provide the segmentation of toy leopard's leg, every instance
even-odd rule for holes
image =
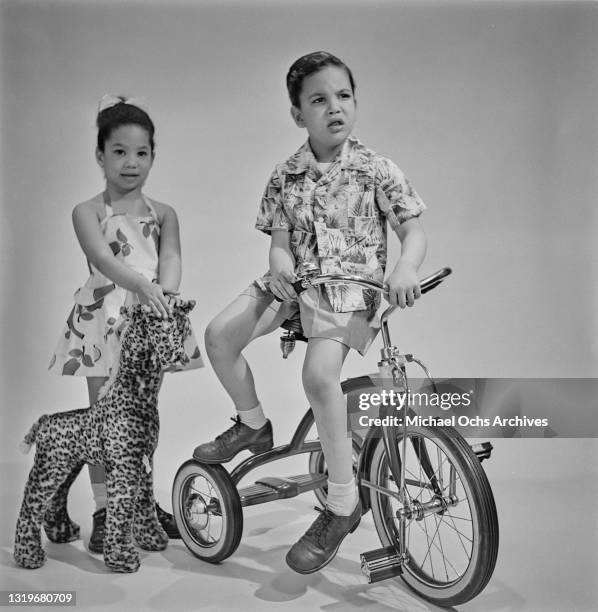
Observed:
[[[157,515],[153,487],[153,456],[152,460],[148,460],[141,469],[141,473],[139,478],[140,486],[135,505],[135,519],[133,528],[133,532],[136,542],[142,549],[150,551],[157,551],[164,550],[167,546],[169,539],[160,522]]]
[[[135,548],[132,538],[132,529],[134,517],[135,503],[139,488],[138,476],[142,466],[141,457],[132,457],[126,454],[126,450],[121,448],[120,457],[127,457],[120,461],[121,465],[106,464],[107,510],[104,543],[104,560],[107,567],[116,572],[136,572],[140,565],[139,555]]]
[[[22,504],[16,527],[14,554],[15,561],[19,566],[30,569],[40,568],[45,562],[46,555],[41,545],[41,523],[49,501],[61,483],[68,475],[70,467],[64,464],[56,463],[49,465],[46,459],[48,455],[40,453],[38,448],[33,466],[26,485]]]
[[[52,542],[59,543],[64,543],[76,540],[80,537],[80,527],[72,521],[68,513],[67,507],[68,495],[72,484],[82,469],[84,462],[81,462],[74,465],[72,470],[53,496],[45,513],[43,521],[43,525],[47,536]]]

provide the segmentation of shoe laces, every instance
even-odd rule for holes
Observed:
[[[335,515],[327,508],[322,509],[318,507],[314,507],[315,510],[320,513],[316,520],[308,530],[305,536],[312,536],[319,542],[325,541],[328,528],[330,525]]]
[[[230,417],[230,420],[234,422],[234,425],[216,437],[216,440],[220,440],[225,443],[231,438],[235,436],[242,423],[239,415],[235,417]]]

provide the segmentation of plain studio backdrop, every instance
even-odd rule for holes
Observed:
[[[203,351],[203,330],[214,315],[267,268],[268,238],[252,228],[262,193],[272,168],[302,145],[307,135],[292,124],[284,80],[288,67],[298,56],[321,48],[337,54],[352,68],[357,82],[358,118],[354,133],[368,146],[397,162],[430,208],[421,218],[430,242],[422,276],[449,265],[455,274],[411,310],[395,315],[393,329],[399,347],[424,359],[435,376],[577,378],[598,376],[597,323],[598,65],[597,4],[577,2],[289,2],[164,2],[52,2],[6,1],[2,3],[2,100],[1,347],[3,480],[24,480],[32,458],[17,454],[18,441],[39,414],[84,406],[88,396],[83,378],[51,376],[46,369],[76,289],[87,279],[87,266],[72,229],[72,206],[102,191],[103,178],[94,158],[96,103],[105,92],[146,97],[156,128],[157,156],[144,191],[153,198],[173,205],[179,214],[183,252],[183,296],[198,301],[191,318]],[[173,474],[194,447],[228,427],[233,408],[208,364],[204,370],[167,376],[161,396],[161,437],[156,459],[156,489],[166,506]],[[496,455],[487,466],[497,480],[595,475],[595,439],[521,441],[496,440]],[[283,362],[275,333],[247,350],[267,414],[273,419],[277,443],[287,440],[306,406],[300,382],[303,345]],[[364,359],[351,354],[344,370],[346,377],[376,370],[377,344]],[[2,501],[2,546],[10,546],[19,499]],[[595,504],[584,513],[588,533],[596,526]],[[551,458],[550,466],[537,464],[538,453]],[[391,262],[399,252],[396,240],[391,239]],[[580,575],[591,576],[594,556]]]

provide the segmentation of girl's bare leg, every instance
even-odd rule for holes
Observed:
[[[105,471],[103,465],[88,465],[89,474],[96,504],[96,510],[106,506]],[[97,401],[100,389],[107,381],[109,377],[87,377],[88,394],[90,406]]]

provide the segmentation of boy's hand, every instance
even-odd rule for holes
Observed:
[[[297,280],[293,270],[291,269],[285,269],[278,271],[271,270],[271,277],[269,287],[273,294],[279,299],[284,301],[297,299],[297,295],[292,285],[293,282]]]
[[[416,299],[421,298],[421,293],[419,281],[415,265],[408,261],[399,259],[395,268],[387,280],[388,292],[388,301],[393,305],[397,305],[401,308],[410,307],[414,305]]]

